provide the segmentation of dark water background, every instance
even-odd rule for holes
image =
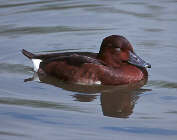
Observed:
[[[123,139],[127,140],[131,139],[142,140],[150,139],[173,140],[177,139],[177,0],[122,0],[118,1],[114,0],[98,0],[94,1],[68,0],[0,0],[0,140],[29,140],[33,139],[52,140],[64,139],[81,140],[96,140]],[[149,72],[149,82],[139,90],[132,87],[109,87],[68,85],[63,83],[57,83],[52,79],[37,81],[24,82],[25,79],[33,76],[32,63],[21,54],[21,49],[26,49],[30,51],[38,53],[72,51],[87,51],[98,52],[100,44],[103,38],[112,34],[120,34],[126,37],[133,45],[136,51],[142,58],[151,63],[152,68]]]

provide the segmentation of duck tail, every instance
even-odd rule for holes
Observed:
[[[40,64],[41,61],[42,63],[42,60],[37,58],[36,59],[36,55],[23,49],[22,52],[25,56],[32,60],[34,67],[34,71],[36,71],[37,72],[39,68]]]
[[[30,59],[34,59],[36,55],[32,53],[27,51],[24,49],[23,48],[22,52],[24,55]]]

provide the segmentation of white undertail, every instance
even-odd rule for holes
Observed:
[[[42,60],[38,59],[32,59],[32,60],[34,67],[34,71],[37,72],[39,68],[40,64],[41,61],[42,63]]]

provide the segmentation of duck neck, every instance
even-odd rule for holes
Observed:
[[[108,51],[104,52],[106,53],[99,52],[97,56],[97,58],[104,62],[104,64],[110,67],[119,68],[121,65],[121,61],[116,58],[116,56],[114,59],[114,55]]]

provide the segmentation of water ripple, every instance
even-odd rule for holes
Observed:
[[[40,4],[51,3],[51,1],[37,1],[33,2],[29,2],[19,3],[8,4],[4,4],[0,5],[0,8],[6,8],[17,7],[24,6],[35,5]]]
[[[41,27],[43,26],[36,27],[38,26],[34,27],[29,27],[31,26],[23,27],[16,27],[4,26],[2,29],[0,26],[0,36],[4,36],[21,35],[38,34],[45,34],[61,32],[74,32],[87,31],[91,31],[108,30],[112,30],[108,28],[93,28],[95,27],[87,28],[74,27],[64,26],[49,26]]]
[[[21,99],[6,97],[1,97],[0,100],[0,104],[13,105],[24,106],[28,107],[43,108],[56,109],[68,111],[84,112],[86,113],[86,111],[82,110],[79,108],[75,106],[68,105],[63,103],[58,103],[49,101],[33,100]]]
[[[122,14],[134,16],[138,17],[147,18],[152,18],[155,16],[151,13],[140,13],[126,10],[118,9],[111,7],[101,7],[99,8],[100,7],[94,8],[90,9],[90,11],[93,11],[103,13],[107,13],[118,14]]]
[[[126,132],[131,133],[140,134],[144,134],[159,135],[166,135],[164,136],[170,135],[168,136],[173,135],[177,135],[177,130],[172,130],[161,128],[153,128],[137,127],[123,127],[125,128],[119,127],[104,127],[104,129],[116,131]]]
[[[23,64],[12,64],[4,63],[0,63],[0,71],[1,75],[3,73],[12,73],[16,74],[14,73],[23,74],[27,74],[31,73],[32,69],[31,67],[22,65]]]
[[[152,80],[148,82],[148,86],[154,86],[160,88],[158,87],[164,88],[177,89],[177,83],[176,82],[172,82],[159,80]]]
[[[13,136],[24,137],[28,137],[28,135],[26,135],[18,133],[8,132],[4,131],[0,131],[0,136],[6,135],[7,136]]]

